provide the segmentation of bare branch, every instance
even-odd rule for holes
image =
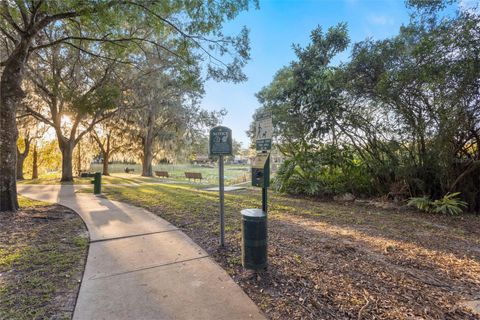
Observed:
[[[15,30],[21,34],[23,34],[26,32],[20,28],[11,15],[6,1],[2,1],[2,5],[4,9],[4,10],[0,15],[5,18],[5,19]]]
[[[37,119],[55,128],[56,127],[55,124],[40,113],[27,106],[26,107],[25,106],[26,110],[27,111],[33,116]]]
[[[165,23],[177,32],[183,37],[192,41],[196,45],[205,53],[206,53],[209,58],[212,59],[225,66],[228,66],[222,61],[214,56],[196,40],[199,39],[206,40],[210,42],[215,43],[215,41],[206,39],[206,38],[191,35],[187,33],[182,30],[169,20],[162,17],[156,13],[151,10],[143,4],[131,1],[126,1],[125,3],[140,7],[148,13]]]
[[[26,29],[29,23],[29,20],[27,14],[26,9],[23,2],[18,0],[15,0],[15,2],[19,10],[22,17],[24,29]]]
[[[0,25],[0,32],[1,32],[9,39],[15,44],[19,42],[9,33],[3,28]]]
[[[101,122],[114,115],[119,109],[115,109],[114,111],[108,112],[104,114],[99,118],[96,117],[100,115],[98,115],[93,118],[91,122],[85,130],[81,132],[75,140],[75,143],[78,143],[83,136],[87,133],[92,131],[95,125]]]

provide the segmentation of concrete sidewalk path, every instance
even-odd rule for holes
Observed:
[[[73,318],[77,320],[170,319],[223,319],[227,320],[242,319],[266,319],[257,307],[225,271],[210,258],[207,253],[176,227],[155,215],[143,209],[89,194],[75,193],[75,185],[18,185],[18,191],[23,195],[33,199],[59,203],[76,211],[86,223],[90,234],[90,244],[87,262]]]

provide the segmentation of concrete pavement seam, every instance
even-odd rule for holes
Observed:
[[[133,270],[126,271],[112,274],[104,276],[96,277],[95,276],[88,279],[89,280],[97,280],[109,278],[116,276],[142,271],[161,267],[168,266],[180,263],[193,261],[209,257],[209,255],[204,255],[206,256],[202,256],[184,260],[171,262],[163,264],[145,267]]]
[[[176,231],[180,231],[180,229],[176,228],[175,229],[165,230],[161,231],[153,232],[138,234],[131,235],[118,237],[109,238],[93,240],[90,240],[90,243],[95,243],[109,241],[114,240],[118,240],[136,237],[143,236],[151,235],[156,234],[169,232]]]

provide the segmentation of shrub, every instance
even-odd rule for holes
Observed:
[[[457,215],[463,213],[463,208],[467,208],[467,203],[463,201],[458,198],[460,192],[456,192],[454,193],[448,193],[440,199],[433,201],[429,196],[411,198],[408,203],[409,206],[413,206],[422,211],[429,212],[446,214],[453,215]]]
[[[433,208],[433,212],[453,215],[457,215],[463,212],[463,208],[467,208],[467,203],[457,198],[460,192],[454,192],[456,193],[447,194],[442,198],[433,202],[434,210]]]
[[[433,203],[429,196],[424,196],[422,197],[412,197],[407,204],[409,206],[415,207],[421,211],[430,212],[432,211]]]
[[[372,186],[372,177],[365,168],[364,163],[358,159],[352,150],[339,148],[332,146],[327,146],[323,148],[305,153],[299,153],[285,160],[278,170],[273,181],[273,186],[277,191],[295,194],[304,194],[312,196],[318,196],[325,195],[330,196],[340,194],[349,193],[365,195],[371,195],[374,189]]]

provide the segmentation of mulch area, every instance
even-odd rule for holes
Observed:
[[[269,265],[267,270],[258,273],[246,271],[241,266],[241,241],[239,208],[251,205],[250,197],[257,196],[250,189],[227,197],[227,248],[222,250],[218,246],[218,227],[216,203],[198,198],[198,207],[205,206],[204,214],[190,214],[188,209],[181,210],[181,214],[171,214],[172,208],[160,205],[148,208],[180,227],[210,254],[232,277],[271,319],[480,319],[479,315],[462,306],[461,301],[480,300],[480,217],[469,215],[454,217],[422,213],[403,209],[385,209],[366,204],[323,202],[274,194],[270,202],[269,223]]]
[[[23,208],[15,213],[0,213],[0,319],[71,319],[73,312],[85,264],[88,248],[88,234],[86,228],[78,215],[71,210],[59,205],[46,205],[33,202],[33,206]]]

